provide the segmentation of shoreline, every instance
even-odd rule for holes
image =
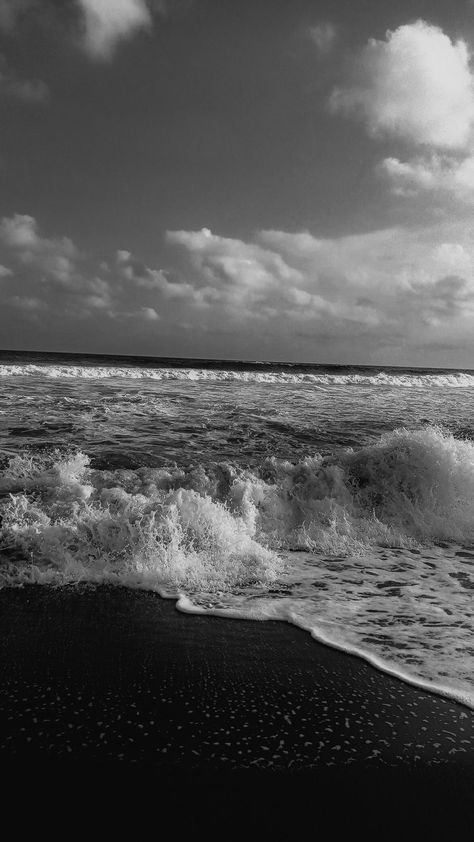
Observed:
[[[474,809],[474,713],[458,703],[414,687],[379,670],[359,658],[315,641],[309,633],[281,620],[259,622],[181,613],[173,601],[149,592],[108,586],[51,588],[33,585],[0,591],[0,724],[0,762],[11,778],[46,774],[48,781],[78,776],[145,786],[157,781],[172,801],[174,790],[184,787],[190,800],[208,797],[207,790],[213,791],[221,812],[231,808],[235,795],[258,813],[260,801],[255,792],[279,793],[283,801],[274,814],[280,815],[284,803],[297,804],[304,811],[307,798],[316,791],[330,799],[364,803],[372,792],[381,803],[371,805],[375,823],[402,798],[426,804],[436,816],[438,798],[449,796],[451,807],[458,802],[459,815]]]
[[[232,610],[211,609],[207,610],[194,606],[187,597],[178,597],[175,601],[177,610],[186,614],[238,620],[245,620],[249,619],[253,622],[266,622],[271,621],[284,622],[310,635],[313,640],[318,644],[349,656],[362,660],[378,672],[396,679],[420,691],[445,699],[463,707],[474,714],[474,692],[470,695],[466,692],[424,680],[411,675],[400,668],[395,667],[372,654],[356,647],[343,644],[333,640],[323,633],[315,630],[309,626],[307,627],[290,618],[248,618],[244,615]]]

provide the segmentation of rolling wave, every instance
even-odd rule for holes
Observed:
[[[266,371],[198,368],[102,366],[15,364],[1,364],[0,369],[0,377],[28,377],[62,379],[76,378],[87,380],[121,379],[153,381],[239,382],[261,384],[305,384],[317,387],[334,386],[368,386],[426,388],[442,388],[446,387],[469,388],[474,387],[474,374],[466,372],[426,373],[403,372],[398,373],[381,371],[358,373],[328,373],[279,371]]]
[[[21,554],[21,563],[2,565],[0,577],[22,576],[72,581],[78,578],[135,578],[192,589],[220,590],[254,581],[271,582],[281,571],[281,552],[291,550],[318,552],[336,556],[358,556],[380,546],[414,547],[436,541],[474,542],[474,443],[457,440],[436,427],[416,431],[396,430],[357,450],[347,449],[329,457],[317,454],[295,463],[267,458],[256,472],[227,463],[167,468],[138,468],[134,470],[92,470],[87,455],[52,453],[14,455],[6,462],[0,481],[0,549]]]

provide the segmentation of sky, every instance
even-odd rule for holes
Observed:
[[[14,349],[354,364],[474,367],[474,0],[226,0],[0,0],[0,348]]]

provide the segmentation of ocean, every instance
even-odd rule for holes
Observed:
[[[474,424],[473,417],[474,371],[245,362],[17,352],[0,351],[0,586],[10,588],[36,584],[52,587],[109,586],[150,590],[177,601],[179,610],[255,620],[279,619],[295,624],[322,642],[365,659],[380,669],[474,708]]]

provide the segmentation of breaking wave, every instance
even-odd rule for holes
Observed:
[[[474,374],[465,372],[425,373],[376,371],[364,373],[337,373],[297,372],[281,370],[267,371],[195,368],[149,367],[58,365],[12,364],[2,364],[0,368],[0,377],[42,377],[60,379],[81,378],[87,380],[122,379],[162,381],[173,381],[236,382],[262,384],[307,384],[321,387],[341,385],[427,388],[443,388],[448,387],[469,388],[474,386]]]
[[[30,581],[40,582],[109,581],[188,591],[223,591],[257,582],[268,583],[279,577],[283,568],[282,553],[289,550],[317,552],[335,556],[359,556],[379,546],[414,547],[438,541],[474,542],[474,443],[459,440],[435,427],[417,431],[395,430],[360,450],[346,449],[327,458],[317,454],[295,463],[268,458],[256,472],[224,463],[183,468],[139,468],[135,470],[94,470],[83,453],[18,454],[6,461],[0,480],[0,551],[3,557],[0,576],[5,584]]]
[[[398,429],[357,450],[343,449],[329,456],[315,454],[295,463],[269,458],[255,471],[227,463],[182,467],[97,470],[83,452],[41,451],[4,456],[0,479],[0,585],[15,586],[32,583],[51,585],[108,583],[148,589],[179,600],[179,609],[255,619],[284,619],[306,629],[323,642],[365,658],[374,665],[412,683],[456,699],[474,708],[472,677],[474,669],[472,594],[474,586],[474,552],[464,549],[474,542],[474,443],[457,439],[435,426],[416,431]]]

